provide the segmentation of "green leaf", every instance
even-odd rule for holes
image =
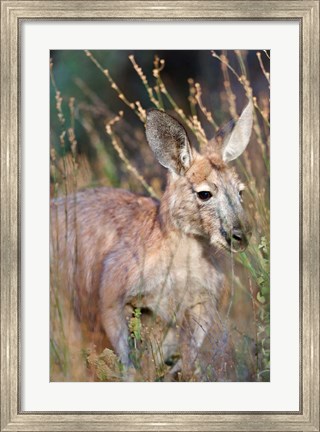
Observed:
[[[258,292],[257,295],[257,299],[260,303],[264,304],[265,302],[266,301],[264,296],[259,293],[261,292]]]

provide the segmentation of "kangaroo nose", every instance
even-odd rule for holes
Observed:
[[[232,232],[232,236],[233,240],[238,241],[236,242],[241,242],[245,239],[245,235],[244,234],[241,230],[237,229],[233,229]]]
[[[234,251],[240,251],[238,252],[245,250],[248,245],[249,240],[251,235],[251,231],[245,231],[237,228],[233,228],[231,233],[232,237],[232,247]]]

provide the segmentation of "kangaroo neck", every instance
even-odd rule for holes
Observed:
[[[171,177],[172,176],[168,175],[167,180],[167,185],[161,200],[159,208],[159,216],[160,226],[162,233],[166,236],[170,236],[171,233],[176,236],[183,235],[182,231],[178,228],[176,223],[174,221],[172,216],[171,207],[174,200],[174,188]]]

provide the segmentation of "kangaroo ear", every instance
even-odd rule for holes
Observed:
[[[239,157],[243,153],[247,146],[249,142],[251,136],[253,120],[253,105],[251,101],[250,101],[235,124],[232,130],[230,131],[232,123],[228,123],[226,130],[222,135],[223,139],[222,152],[222,158],[225,162],[229,162]]]
[[[146,134],[147,140],[156,157],[160,164],[177,174],[181,175],[191,166],[193,158],[190,143],[185,129],[178,121],[169,115],[161,111],[154,109],[148,111],[146,123]]]

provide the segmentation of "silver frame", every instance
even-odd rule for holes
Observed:
[[[43,0],[37,1],[1,1],[1,226],[1,431],[184,431],[319,431],[319,249],[319,48],[319,0],[268,1],[262,0],[223,0],[219,1],[211,0],[107,1],[68,1]],[[300,196],[301,200],[300,217],[300,350],[301,354],[300,395],[300,408],[298,412],[204,412],[170,413],[166,412],[116,413],[59,413],[55,412],[23,413],[20,408],[19,310],[20,282],[20,191],[20,158],[21,142],[19,134],[20,116],[19,52],[20,22],[27,19],[32,20],[96,19],[147,20],[169,19],[174,20],[297,20],[300,24],[300,131]]]

